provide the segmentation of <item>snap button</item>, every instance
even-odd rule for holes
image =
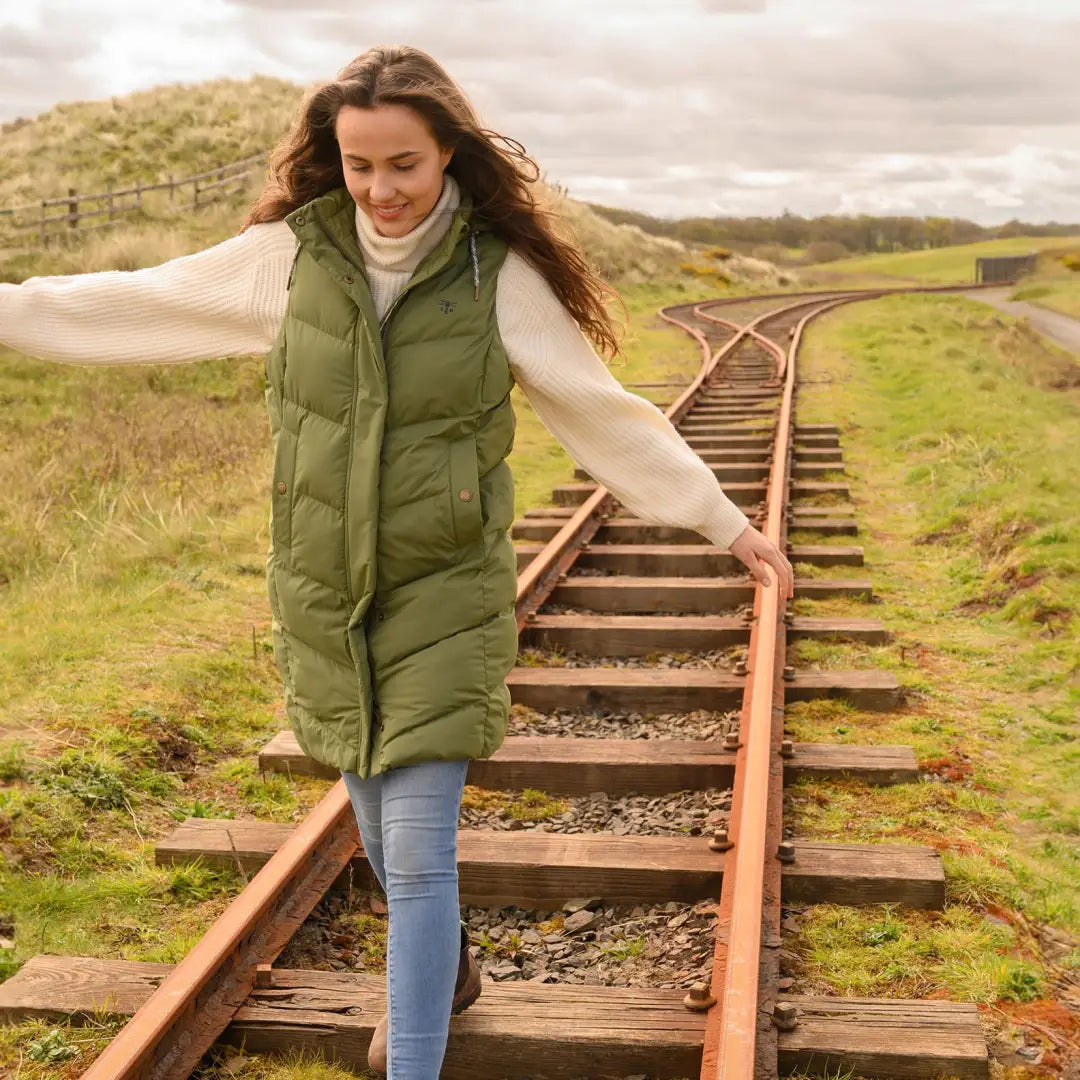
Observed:
[[[473,494],[471,490],[467,489],[462,489],[459,494],[459,499],[464,502],[468,502],[472,500]]]
[[[284,495],[287,491],[287,484],[283,481],[279,481],[277,485],[277,489],[278,493]]]
[[[305,223],[305,219],[303,215],[298,215],[295,221],[297,225],[302,225]]]

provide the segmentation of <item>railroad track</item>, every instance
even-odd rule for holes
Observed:
[[[451,1021],[445,1078],[695,1077],[730,1080],[842,1069],[880,1077],[988,1076],[987,1049],[974,1005],[940,1001],[811,997],[784,993],[779,967],[781,902],[943,906],[946,884],[939,854],[929,847],[801,842],[782,828],[782,786],[799,777],[848,777],[879,785],[913,781],[919,774],[911,747],[795,744],[784,736],[784,704],[829,696],[869,710],[894,708],[902,699],[895,677],[879,670],[800,671],[786,663],[787,640],[810,636],[879,643],[887,634],[877,619],[798,616],[777,603],[777,589],[755,586],[738,560],[689,531],[657,526],[624,514],[608,492],[582,473],[553,491],[553,506],[531,510],[513,526],[519,561],[518,616],[521,644],[535,662],[516,668],[508,680],[518,715],[569,715],[569,735],[510,734],[495,756],[471,764],[468,783],[501,792],[531,788],[562,797],[730,791],[730,809],[676,835],[464,829],[458,840],[463,903],[558,912],[570,898],[590,897],[637,911],[718,900],[707,979],[684,976],[659,987],[596,985],[586,982],[488,981],[477,1005]],[[254,1052],[307,1046],[362,1070],[372,1029],[384,1011],[384,976],[272,968],[273,962],[335,881],[372,886],[343,784],[339,780],[301,825],[189,819],[156,845],[159,864],[203,860],[254,876],[212,929],[177,966],[40,955],[0,987],[0,1019],[80,1017],[103,1011],[132,1018],[86,1073],[87,1080],[183,1080],[215,1041],[241,1043]],[[667,307],[660,315],[693,336],[702,347],[702,368],[667,413],[751,520],[798,563],[837,568],[833,577],[796,577],[796,599],[873,595],[862,566],[836,426],[798,423],[796,356],[803,327],[816,314],[879,291],[760,297]],[[709,738],[619,737],[622,719],[685,716],[709,717]],[[303,755],[288,732],[277,735],[259,756],[262,769],[335,778]],[[788,531],[799,529],[837,543],[788,543]],[[681,666],[650,662],[672,653],[690,658]]]

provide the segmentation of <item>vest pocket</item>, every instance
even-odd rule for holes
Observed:
[[[451,511],[455,540],[459,547],[474,542],[483,536],[483,525],[479,483],[477,451],[475,437],[470,435],[464,438],[452,441],[449,450],[449,468]]]
[[[291,515],[296,467],[297,436],[283,425],[279,430],[275,447],[272,492],[272,510],[273,538],[275,546],[287,549],[291,547]]]

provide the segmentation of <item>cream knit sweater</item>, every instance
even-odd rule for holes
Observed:
[[[287,304],[287,282],[296,248],[295,236],[284,221],[258,224],[210,248],[145,269],[29,278],[20,284],[0,283],[0,342],[27,355],[67,364],[173,363],[266,353],[274,341]],[[511,249],[497,277],[497,323],[515,379],[542,422],[582,468],[611,491],[634,514],[650,522],[693,529],[725,549],[749,524],[743,512],[724,494],[711,470],[688,446],[656,406],[622,388],[540,274],[530,263]],[[417,263],[443,236],[461,196],[456,180],[447,174],[439,201],[426,218],[403,238],[380,236],[358,206],[355,223],[379,317],[404,287]]]

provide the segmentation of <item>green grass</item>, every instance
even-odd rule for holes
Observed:
[[[1022,300],[1080,319],[1080,271],[1070,269],[1063,263],[1060,253],[1047,254],[1039,258],[1035,273],[1024,278],[1012,294],[1011,299]],[[1080,243],[1069,250],[1069,254],[1080,255]]]
[[[604,943],[600,946],[600,953],[617,961],[623,961],[640,956],[648,946],[648,938],[641,936],[620,938]]]
[[[979,257],[1024,254],[1049,248],[1071,248],[1080,242],[1080,237],[1016,237],[933,249],[852,257],[823,264],[808,269],[806,273],[823,282],[839,277],[862,278],[866,284],[946,284],[974,282],[975,260]]]
[[[815,906],[800,917],[798,988],[830,993],[949,996],[1023,1013],[1051,993],[1055,972],[1080,973],[1080,509],[1073,463],[1080,459],[1080,396],[1074,360],[1010,318],[961,298],[904,296],[842,308],[812,326],[801,358],[797,411],[800,422],[837,422],[876,603],[798,601],[799,614],[875,614],[895,636],[881,647],[800,641],[795,656],[812,667],[872,666],[896,673],[907,701],[897,711],[871,714],[837,701],[800,702],[786,709],[788,733],[796,740],[913,746],[924,781],[876,789],[857,782],[799,782],[788,789],[785,819],[801,837],[857,842],[918,843],[940,850],[945,863],[948,901],[944,912]]]

